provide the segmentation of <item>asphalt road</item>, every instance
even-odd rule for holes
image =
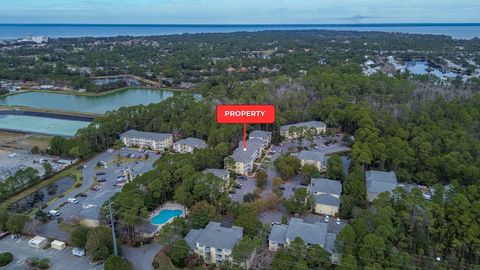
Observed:
[[[122,246],[122,255],[130,261],[133,265],[135,270],[153,270],[152,263],[154,258],[163,247],[158,243],[155,242],[150,244],[141,246],[142,247],[136,247]]]

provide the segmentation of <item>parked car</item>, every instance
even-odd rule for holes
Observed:
[[[98,184],[92,187],[91,188],[92,191],[97,191],[101,189],[102,187],[102,185],[100,184]]]
[[[96,174],[97,176],[106,175],[106,173],[102,171],[101,172],[97,172]]]
[[[327,215],[326,217],[325,215],[325,222],[327,222],[328,223],[330,219],[331,218]]]
[[[245,176],[238,176],[237,179],[242,180],[247,180],[247,177]]]
[[[55,210],[50,210],[49,213],[49,215],[54,216],[59,216],[60,215],[59,211]]]
[[[98,179],[97,182],[104,182],[107,180],[103,178],[100,179]]]
[[[78,256],[80,257],[85,256],[85,249],[77,247],[76,247],[72,249],[72,253],[74,256]]]
[[[336,224],[339,225],[341,224],[341,222],[340,218],[337,218],[336,220]]]
[[[237,189],[241,189],[242,186],[237,184],[238,185],[235,185],[236,190]]]
[[[75,198],[69,198],[66,200],[70,203],[77,204],[78,202],[79,201]]]
[[[230,190],[229,193],[232,194],[236,194],[236,192],[234,190]]]
[[[285,188],[286,187],[282,186],[278,189],[283,190],[285,190]]]

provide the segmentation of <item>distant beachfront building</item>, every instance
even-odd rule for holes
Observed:
[[[163,150],[167,149],[171,147],[173,143],[173,134],[163,133],[143,132],[132,129],[121,134],[120,138],[124,144],[128,147],[136,147],[155,150],[156,151]]]
[[[237,226],[225,227],[216,222],[209,222],[207,226],[203,229],[198,229],[200,230],[193,229],[186,235],[185,239],[191,249],[197,254],[203,258],[206,263],[220,263],[226,261],[232,261],[232,251],[241,239],[243,236],[243,228]]]
[[[303,129],[302,132],[302,136],[307,130],[312,129],[314,130],[316,134],[322,134],[326,132],[326,124],[320,121],[308,121],[310,122],[305,122],[287,125],[281,126],[280,129],[280,135],[285,138],[288,139],[292,139],[297,138],[300,134],[293,133],[292,130],[299,129]]]
[[[196,138],[189,137],[189,138],[184,139],[177,141],[173,144],[173,150],[180,153],[192,153],[194,149],[202,149],[207,147],[206,141]]]
[[[367,196],[368,201],[373,201],[380,193],[385,192],[390,192],[394,190],[398,185],[396,174],[393,172],[376,171],[373,170],[365,172],[365,178],[366,182]]]

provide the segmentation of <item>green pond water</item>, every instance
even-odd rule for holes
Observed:
[[[45,117],[30,116],[20,115],[0,115],[0,129],[30,133],[36,133],[50,135],[55,135],[69,137],[76,135],[77,130],[86,126],[90,123],[89,122],[83,121],[68,120]]]
[[[92,96],[88,96],[72,95],[61,93],[33,92],[27,92],[4,97],[0,97],[0,105],[19,106],[26,106],[34,108],[79,112],[103,114],[108,111],[115,110],[123,106],[130,106],[142,104],[147,105],[151,103],[157,103],[173,95],[173,91],[146,89],[129,88],[125,90],[119,91],[104,95]]]

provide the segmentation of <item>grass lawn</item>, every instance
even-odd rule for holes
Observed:
[[[33,193],[43,187],[47,186],[64,177],[70,176],[74,176],[76,180],[75,183],[82,181],[81,171],[74,166],[71,167],[56,174],[51,177],[40,182],[30,187],[0,203],[0,208],[6,208],[15,202]],[[76,185],[74,184],[72,188]]]

